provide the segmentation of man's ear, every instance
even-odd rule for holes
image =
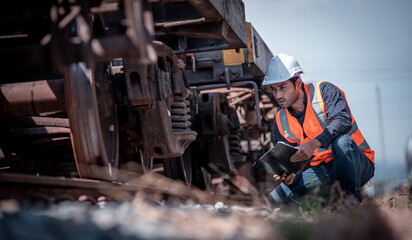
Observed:
[[[300,77],[296,80],[295,84],[297,89],[301,89],[302,87],[303,82],[302,81]]]

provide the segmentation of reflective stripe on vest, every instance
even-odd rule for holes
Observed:
[[[307,98],[307,104],[305,114],[305,118],[303,126],[299,124],[296,118],[291,115],[287,109],[281,109],[276,116],[276,122],[280,133],[288,142],[293,143],[303,144],[313,139],[323,132],[330,123],[330,121],[327,117],[323,100],[320,90],[321,81],[315,84],[310,83],[305,85],[305,90]],[[371,161],[374,162],[374,151],[370,149],[368,144],[359,129],[351,113],[352,121],[352,127],[348,134]],[[327,149],[323,148],[315,149],[315,158],[311,163],[312,167],[317,165],[324,161],[329,163],[333,158],[331,143]],[[304,129],[307,136],[308,137],[304,138]],[[338,88],[342,92],[343,96],[345,94]]]
[[[281,124],[282,129],[278,129],[284,134],[282,134],[288,141],[292,140],[292,143],[299,143],[301,139],[294,135],[290,128],[286,111],[285,109],[281,109],[278,115],[279,116],[278,123],[279,121],[283,124]]]
[[[308,87],[311,104],[314,112],[317,119],[321,125],[324,130],[329,124],[329,121],[324,112],[324,110],[323,110],[318,97],[318,91],[315,92],[315,86],[312,84],[308,84]],[[316,90],[320,89],[317,86]],[[324,107],[323,101],[322,99],[322,103]]]

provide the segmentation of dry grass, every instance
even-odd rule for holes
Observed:
[[[286,206],[281,206],[277,214],[273,214],[270,218],[279,231],[275,235],[282,239],[343,239],[347,240],[356,239],[394,239],[407,240],[412,238],[412,202],[411,200],[412,184],[405,186],[391,196],[381,196],[371,199],[367,199],[362,203],[357,202],[356,199],[342,193],[335,195],[332,187],[331,198],[327,200],[319,196],[313,194],[301,199],[294,204]]]

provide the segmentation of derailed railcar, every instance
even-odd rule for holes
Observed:
[[[259,87],[272,54],[250,23],[245,23],[244,6],[241,0],[224,1],[202,0],[173,1],[113,0],[88,1],[76,0],[67,1],[57,0],[40,2],[24,1],[13,3],[0,10],[0,68],[4,74],[1,78],[0,113],[1,120],[0,165],[9,171],[38,172],[48,174],[72,174],[87,178],[128,181],[128,172],[148,172],[160,165],[164,175],[207,189],[211,177],[233,173],[238,167],[256,157],[270,141],[271,118],[274,108],[272,96]],[[259,142],[258,147],[253,147],[253,142]]]

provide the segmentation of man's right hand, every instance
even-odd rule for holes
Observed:
[[[294,179],[296,175],[293,173],[289,174],[291,175],[286,176],[286,173],[285,173],[280,176],[275,174],[274,177],[274,179],[282,182],[287,185],[289,185],[293,183],[294,181]]]

